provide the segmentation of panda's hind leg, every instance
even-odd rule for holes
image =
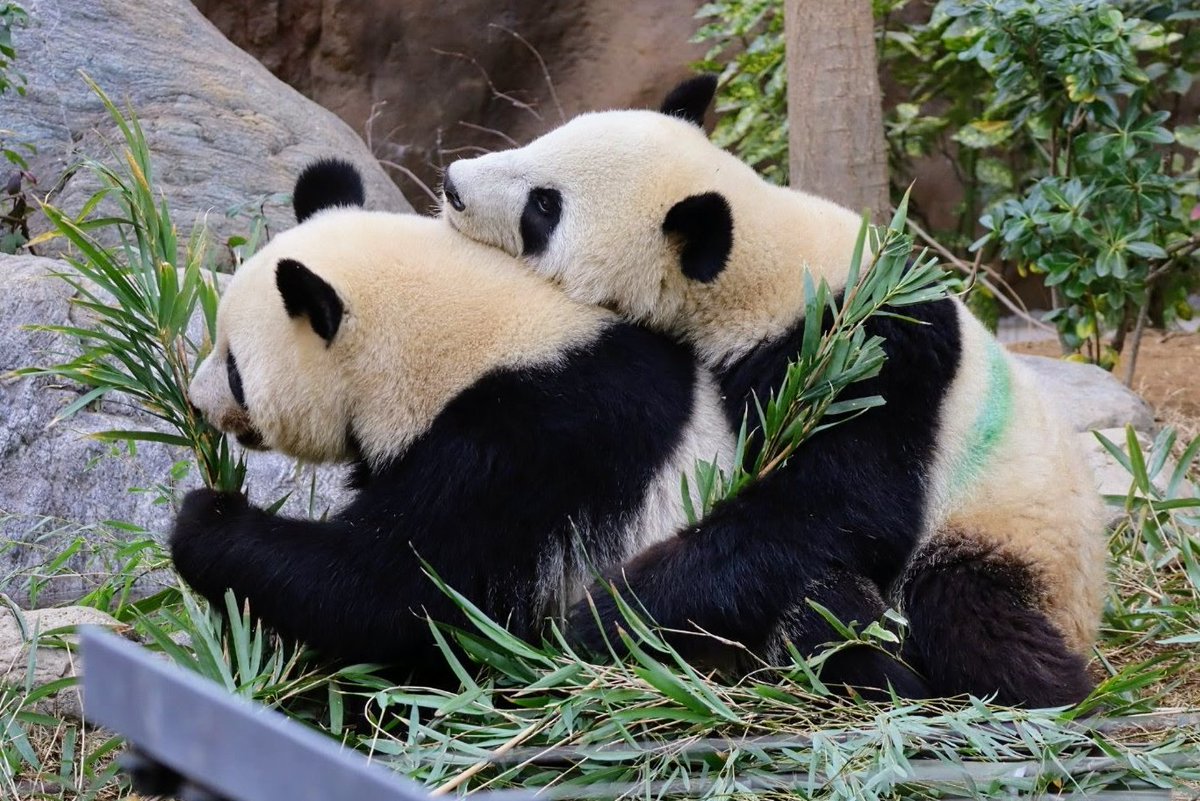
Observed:
[[[901,581],[898,594],[911,626],[905,648],[906,659],[920,668],[937,696],[971,694],[980,697],[994,696],[997,704],[1037,708],[1069,705],[1084,699],[1093,688],[1084,657],[1069,648],[1064,638],[1041,609],[1042,592],[1038,576],[1029,566],[966,532],[942,530],[915,553]]]
[[[769,664],[786,665],[791,661],[791,647],[804,657],[820,652],[840,638],[830,625],[809,603],[809,597],[817,599],[845,623],[854,622],[861,626],[880,619],[888,607],[875,584],[863,576],[843,570],[834,569],[800,587],[795,600],[784,611],[764,650]],[[820,672],[821,681],[834,688],[848,687],[869,700],[888,701],[892,693],[904,699],[923,699],[932,697],[929,687],[918,674],[890,653],[872,645],[844,645],[823,659]]]

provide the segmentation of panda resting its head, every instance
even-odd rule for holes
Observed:
[[[197,370],[188,390],[191,403],[216,427],[237,437],[244,446],[271,449],[313,462],[342,461],[363,457],[375,465],[394,457],[423,432],[447,400],[493,367],[550,360],[564,347],[592,336],[612,315],[574,304],[501,252],[459,236],[440,219],[362,210],[362,181],[354,167],[343,162],[323,161],[310,166],[301,176],[292,195],[299,225],[282,233],[238,269],[221,297],[213,349]]]
[[[716,89],[715,77],[704,76],[682,83],[665,100],[660,111],[624,110],[583,114],[525,146],[452,163],[446,171],[444,215],[462,234],[520,257],[537,272],[556,281],[576,300],[611,307],[628,317],[690,340],[709,363],[722,363],[741,354],[750,343],[776,336],[792,324],[803,305],[803,267],[838,288],[845,278],[861,222],[859,215],[821,198],[768,184],[750,167],[709,141],[700,123]]]
[[[919,545],[930,549],[910,566],[913,631],[939,694],[995,694],[1006,703],[1057,704],[1079,699],[1091,686],[1084,665],[1098,624],[1105,577],[1101,509],[1086,463],[1030,378],[956,298],[906,307],[913,322],[878,315],[867,329],[887,342],[887,365],[855,390],[884,397],[887,405],[841,423],[798,452],[772,477],[781,494],[778,507],[796,511],[769,527],[778,542],[795,520],[794,542],[830,544],[840,571],[866,551],[865,571],[886,586]],[[580,115],[524,147],[454,162],[446,172],[444,215],[463,234],[517,256],[579,301],[602,305],[691,344],[720,380],[731,424],[755,419],[753,402],[777,390],[802,343],[806,269],[837,293],[844,289],[861,223],[860,215],[819,197],[769,184],[745,164],[709,141],[700,125],[717,83],[708,76],[687,81],[670,94],[659,111],[608,111]],[[823,546],[812,546],[778,587],[739,588],[739,597],[785,597],[796,575],[810,570],[812,597],[841,615],[843,599],[821,598]],[[1020,579],[998,592],[996,564]],[[954,597],[983,627],[939,602]],[[1060,504],[1044,504],[1048,486]],[[1029,616],[1013,615],[1041,599]]]

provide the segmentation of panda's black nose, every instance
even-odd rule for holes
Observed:
[[[444,178],[443,185],[443,192],[445,199],[455,211],[461,212],[465,209],[465,205],[461,199],[456,189],[448,171],[447,171]]]

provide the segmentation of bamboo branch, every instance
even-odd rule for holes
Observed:
[[[500,30],[508,34],[525,46],[538,62],[544,81],[547,87],[552,101],[558,113],[561,122],[565,123],[567,119],[563,108],[558,97],[555,86],[543,57],[535,47],[517,32],[496,23],[490,23],[489,27]]]
[[[920,227],[917,223],[910,219],[908,225],[918,239],[933,249],[944,259],[965,275],[970,275],[980,267],[998,284],[994,283],[986,277],[977,276],[976,279],[996,297],[998,301],[1016,316],[1038,328],[1055,333],[1054,327],[1035,317],[1016,303],[1005,296],[1000,286],[1004,287],[1016,299],[1016,294],[998,272],[993,268],[977,260],[977,267],[969,264],[954,254]]]

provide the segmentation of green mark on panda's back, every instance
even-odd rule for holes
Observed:
[[[986,464],[1000,443],[1011,421],[1013,404],[1011,371],[1001,346],[996,339],[989,339],[986,349],[987,371],[987,385],[983,402],[952,475],[951,490],[955,497],[968,491],[981,475]]]

